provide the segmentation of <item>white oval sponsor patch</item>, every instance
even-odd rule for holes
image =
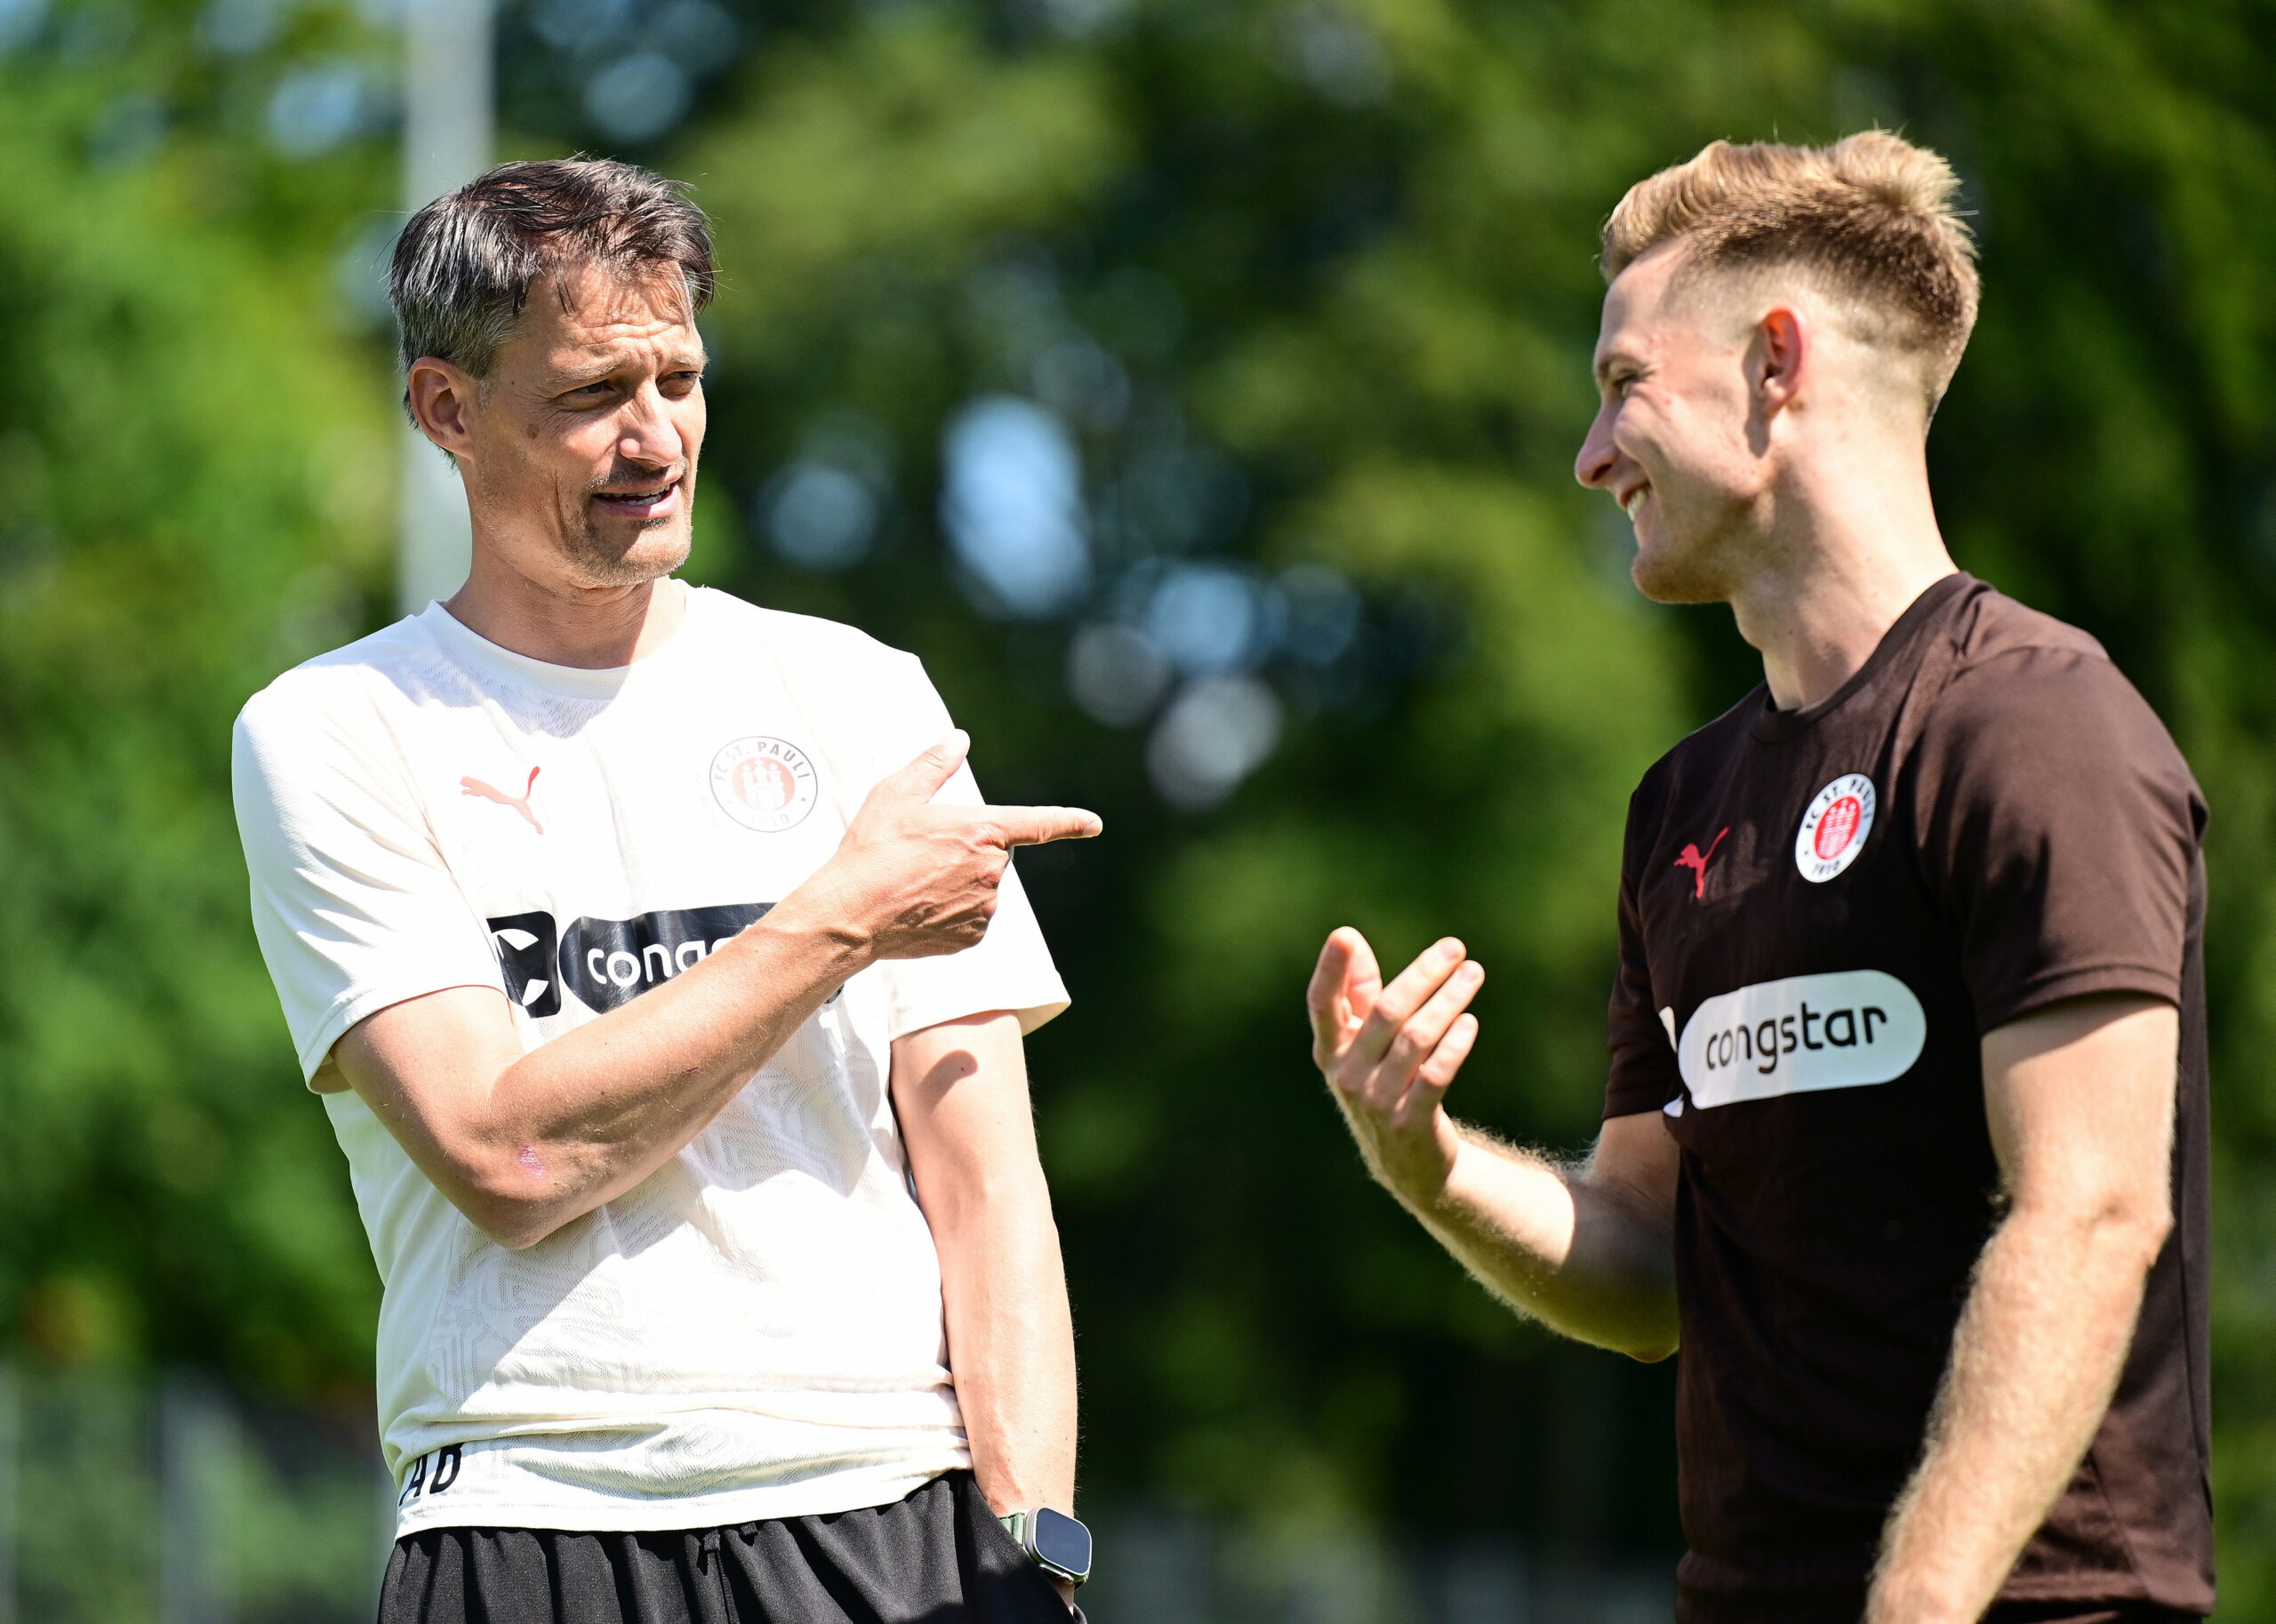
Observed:
[[[1795,860],[1802,877],[1813,883],[1824,883],[1844,871],[1863,851],[1874,820],[1876,796],[1871,780],[1863,774],[1847,774],[1831,782],[1815,796],[1803,819],[1796,839]]]
[[[812,762],[798,748],[775,737],[755,736],[734,740],[721,748],[715,756],[708,775],[716,800],[725,813],[743,827],[761,832],[782,832],[805,820],[817,800],[817,776]]]
[[[1751,986],[1703,1001],[1686,1024],[1677,1047],[1680,1071],[1693,1103],[1702,1108],[1793,1093],[1878,1084],[1901,1077],[1919,1060],[1927,1036],[1925,1012],[1914,993],[1900,980],[1883,972],[1865,970],[1796,977]]]

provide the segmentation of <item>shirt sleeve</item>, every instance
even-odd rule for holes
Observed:
[[[894,1038],[953,1020],[996,1010],[1016,1012],[1023,1033],[1033,1031],[1066,1009],[1070,1002],[1014,867],[1005,873],[997,912],[980,944],[953,955],[886,961],[882,967],[888,993],[891,1037]],[[894,652],[884,665],[870,783],[898,770],[954,728],[943,701],[916,657]],[[935,796],[937,804],[980,805],[985,804],[968,763]]]
[[[1618,906],[1618,964],[1608,1014],[1610,1064],[1603,1116],[1607,1119],[1663,1108],[1679,1096],[1679,1072],[1674,1044],[1655,1002],[1637,898],[1637,876],[1642,852],[1650,846],[1651,830],[1640,827],[1647,790],[1641,787],[1631,803],[1624,844]]]
[[[1959,672],[1940,697],[1915,757],[1921,771],[1915,801],[1923,863],[1941,893],[1982,1034],[2063,1000],[2096,994],[2136,993],[2179,1004],[2192,878],[2204,828],[2205,806],[2184,759],[2153,712],[2112,662],[2095,652],[2032,646],[2007,652]]]
[[[257,937],[277,990],[306,1078],[313,1076],[346,1030],[381,1008],[452,986],[504,986],[485,925],[444,864],[422,814],[388,757],[386,735],[359,739],[349,718],[310,714],[269,691],[248,703],[235,729],[232,766],[236,812],[251,882],[252,909]]]

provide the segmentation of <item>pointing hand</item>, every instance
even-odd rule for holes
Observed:
[[[922,957],[958,952],[982,940],[998,905],[998,891],[1013,847],[1097,836],[1103,826],[1094,812],[1062,807],[939,805],[933,798],[965,763],[970,739],[959,729],[874,787],[853,820],[835,855],[816,879],[827,881],[837,924],[859,932],[876,958]]]

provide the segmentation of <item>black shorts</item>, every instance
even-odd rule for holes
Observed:
[[[831,1514],[759,1521],[719,1528],[656,1532],[603,1533],[509,1528],[448,1527],[422,1530],[397,1542],[383,1584],[379,1624],[1068,1624],[1071,1615],[1054,1586],[996,1520],[967,1470],[934,1479],[894,1505]]]

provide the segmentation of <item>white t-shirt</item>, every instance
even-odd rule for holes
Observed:
[[[955,956],[881,963],[851,979],[682,1153],[634,1189],[519,1252],[494,1244],[437,1190],[352,1091],[324,1094],[384,1284],[376,1368],[382,1438],[401,1489],[401,1526],[512,1525],[607,1531],[700,1527],[886,1504],[969,1459],[946,1360],[938,1258],[909,1185],[887,1091],[892,1040],[952,1018],[1012,1009],[1031,1030],[1068,1002],[1017,878],[1008,876],[985,941]],[[257,930],[306,1074],[312,1077],[349,1027],[391,1004],[454,985],[500,987],[527,1050],[687,969],[824,863],[869,788],[950,730],[947,712],[918,661],[849,628],[695,589],[667,644],[628,668],[592,671],[542,664],[482,640],[438,606],[284,675],[246,705],[236,730],[235,786]],[[938,799],[978,804],[976,785],[961,771]]]

